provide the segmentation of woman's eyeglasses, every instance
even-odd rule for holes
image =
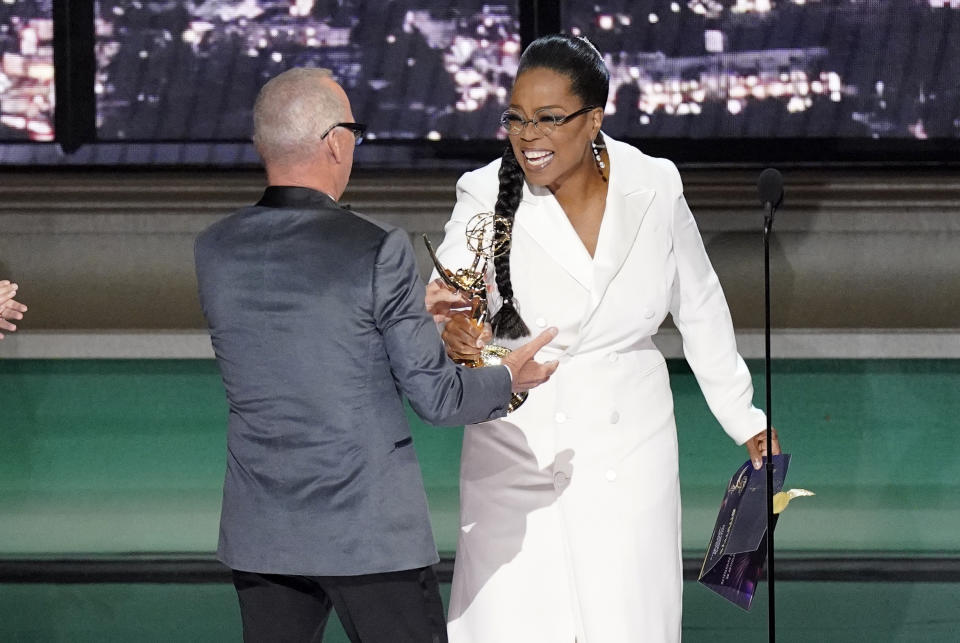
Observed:
[[[507,110],[501,115],[500,122],[502,128],[512,135],[520,135],[528,124],[532,124],[537,132],[544,136],[550,136],[556,128],[576,117],[591,111],[600,106],[588,106],[567,115],[557,115],[548,108],[543,108],[536,111],[530,120],[525,119],[521,114],[513,110]]]
[[[355,138],[355,145],[360,145],[364,139],[364,135],[366,131],[367,127],[365,124],[349,122],[342,122],[331,125],[321,136],[321,140],[325,138],[332,130],[338,127],[342,127],[350,130],[353,134]]]

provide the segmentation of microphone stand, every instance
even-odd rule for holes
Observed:
[[[775,517],[773,511],[773,477],[774,469],[772,449],[772,401],[771,368],[770,257],[769,247],[774,215],[783,198],[783,177],[776,169],[768,168],[761,173],[758,183],[758,189],[765,211],[763,234],[764,246],[764,259],[765,383],[766,405],[766,445],[767,451],[766,466],[767,541],[768,619],[768,641],[775,643],[775,580],[774,535]]]
[[[767,200],[763,232],[764,250],[765,364],[766,442],[767,449],[766,466],[767,537],[768,622],[768,642],[775,643],[776,638],[775,621],[774,529],[773,498],[772,424],[771,351],[770,276],[770,260],[769,243],[775,209],[775,204]]]

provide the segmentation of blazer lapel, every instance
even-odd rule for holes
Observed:
[[[525,182],[522,201],[515,218],[515,227],[521,229],[559,265],[588,291],[593,285],[593,266],[590,256],[557,201],[546,188],[535,188],[535,193]]]

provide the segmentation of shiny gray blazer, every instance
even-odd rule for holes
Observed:
[[[426,314],[412,247],[405,232],[344,210],[325,194],[304,188],[269,187],[258,205],[245,208],[208,227],[196,240],[195,257],[200,299],[226,391],[229,408],[227,455],[218,556],[230,568],[254,572],[299,575],[353,575],[417,568],[438,562],[424,488],[402,400],[404,395],[421,418],[436,425],[459,425],[505,416],[511,385],[507,368],[463,369],[448,360],[432,319]]]

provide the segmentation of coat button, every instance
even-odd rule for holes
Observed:
[[[567,486],[569,482],[569,476],[565,472],[559,471],[554,474],[554,485],[556,489],[561,490]]]
[[[610,424],[615,424],[619,423],[620,415],[618,411],[614,411],[610,414],[609,419]]]
[[[610,469],[606,472],[605,476],[607,481],[612,482],[616,480],[617,476],[616,470]]]
[[[643,317],[647,319],[651,319],[655,316],[655,312],[652,308],[646,307],[643,312]]]
[[[542,328],[546,327],[547,323],[545,319],[543,317],[539,317],[537,318],[536,318],[535,322],[538,327]]]
[[[616,362],[619,358],[619,354],[616,352],[613,352],[609,353],[608,358],[610,362]]]
[[[557,412],[555,415],[555,421],[562,424],[567,420],[566,415],[562,412]]]

